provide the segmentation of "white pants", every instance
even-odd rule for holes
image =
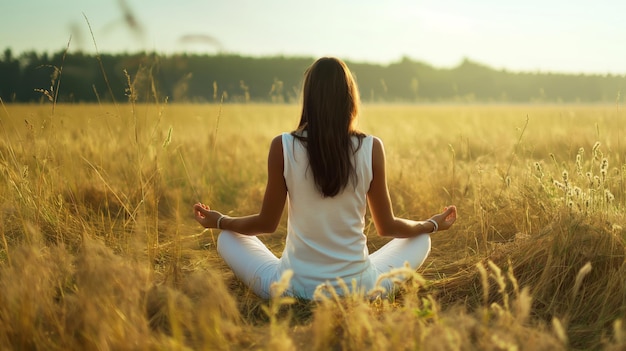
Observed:
[[[280,279],[282,273],[279,269],[279,259],[255,236],[249,236],[229,231],[222,231],[218,238],[217,248],[219,253],[235,274],[242,282],[252,289],[255,294],[264,299],[270,299],[270,285]],[[423,264],[430,251],[431,245],[431,240],[428,234],[410,238],[395,238],[369,256],[371,265],[376,277],[389,272],[393,269],[403,267],[406,261],[410,264],[411,268],[416,269]],[[394,283],[390,280],[384,280],[381,285],[387,291],[391,291]]]

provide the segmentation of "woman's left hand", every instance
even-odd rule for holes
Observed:
[[[441,231],[449,229],[453,225],[456,220],[457,216],[457,211],[456,206],[453,205],[444,207],[444,212],[442,212],[430,218],[434,220],[438,223],[438,230]]]

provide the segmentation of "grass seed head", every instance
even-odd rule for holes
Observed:
[[[581,154],[578,154],[576,157],[576,171],[579,176],[581,176],[583,175],[582,164],[582,158]]]
[[[603,155],[603,154],[600,149],[600,142],[596,142],[593,147],[592,150],[594,156],[594,160],[598,161],[602,159]]]
[[[568,184],[569,176],[568,172],[565,169],[562,173],[562,178],[566,186]]]

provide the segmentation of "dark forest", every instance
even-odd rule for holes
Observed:
[[[150,53],[94,55],[77,52],[68,53],[61,51],[53,54],[30,52],[15,55],[7,48],[0,57],[0,97],[3,102],[39,102],[49,100],[60,102],[121,102],[127,100],[133,91],[132,98],[140,102],[160,101],[181,102],[220,102],[229,103],[262,102],[285,103],[297,102],[304,70],[315,60],[311,57],[248,57],[236,55],[159,55]],[[454,68],[440,68],[408,58],[386,65],[346,61],[358,81],[362,100],[366,102],[430,103],[445,102],[507,103],[612,102],[619,101],[621,92],[626,86],[626,76],[570,74],[543,72],[516,72],[494,69],[467,59]]]

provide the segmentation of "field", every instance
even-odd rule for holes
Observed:
[[[626,112],[618,105],[363,105],[359,126],[364,131],[378,136],[385,142],[390,190],[396,216],[425,219],[450,203],[458,206],[459,218],[452,230],[434,234],[432,254],[409,282],[399,284],[397,293],[386,300],[332,295],[315,303],[278,297],[266,302],[255,297],[235,278],[214,249],[218,231],[204,231],[192,218],[191,205],[199,200],[232,216],[258,212],[265,185],[267,149],[273,136],[296,127],[299,109],[296,105],[214,104],[126,104],[112,105],[0,105],[0,349],[5,350],[233,350],[242,349],[275,350],[507,350],[626,349]],[[281,254],[286,230],[286,212],[277,233],[260,237],[275,253]],[[370,224],[367,228],[370,253],[385,243]]]

